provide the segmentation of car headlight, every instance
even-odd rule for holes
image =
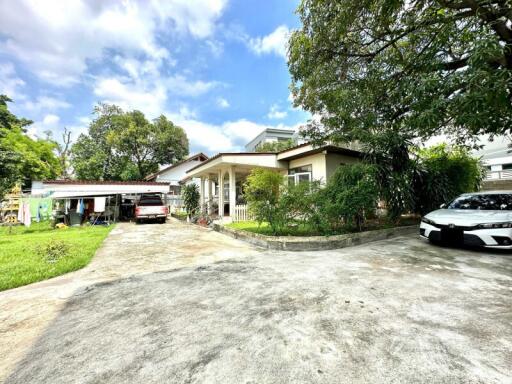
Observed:
[[[501,223],[490,223],[478,224],[476,227],[479,229],[485,229],[504,228],[512,228],[512,222],[503,222]]]
[[[425,217],[422,217],[421,221],[427,224],[431,225],[435,225],[436,223],[433,221]]]

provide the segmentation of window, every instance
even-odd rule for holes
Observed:
[[[289,169],[288,174],[288,181],[289,185],[294,185],[298,184],[302,182],[311,182],[312,176],[312,167],[311,165],[307,165],[305,166]]]
[[[476,194],[474,195],[464,195],[457,198],[448,205],[448,209],[458,209],[481,210],[512,210],[512,194]]]

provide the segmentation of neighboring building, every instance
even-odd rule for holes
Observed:
[[[286,141],[291,139],[297,142],[298,135],[294,130],[286,129],[266,128],[246,145],[245,148],[247,152],[255,152],[261,144],[282,141]]]
[[[172,195],[181,195],[181,186],[180,181],[184,179],[187,175],[188,170],[195,167],[208,159],[208,156],[203,153],[198,153],[172,165],[164,167],[159,171],[146,177],[145,180],[159,182],[166,182],[170,184],[170,189],[169,193]],[[200,180],[192,180],[198,184]]]
[[[476,152],[475,155],[481,157],[481,160],[486,169],[487,173],[482,185],[482,190],[512,190],[512,148],[509,147],[510,143],[509,138],[499,138],[492,142],[487,143],[484,148]]]
[[[270,153],[266,152],[220,153],[191,169],[187,173],[187,177],[200,178],[200,185],[201,205],[207,204],[211,213],[213,206],[218,205],[219,209],[219,216],[234,216],[236,206],[243,203],[243,183],[253,168],[265,168],[279,172],[287,177],[289,183],[317,180],[323,183],[333,174],[337,167],[346,164],[355,163],[361,159],[362,153],[355,148],[330,145],[315,147],[311,144],[305,143],[277,153]],[[221,192],[219,194],[219,185],[222,185]]]

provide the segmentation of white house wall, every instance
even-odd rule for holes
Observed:
[[[187,171],[192,168],[200,164],[202,162],[197,160],[189,161],[178,165],[157,175],[156,180],[154,181],[161,182],[168,182],[172,185],[175,186],[179,185],[179,181],[187,176]]]
[[[289,161],[289,169],[310,165],[312,166],[312,176],[313,180],[316,180],[324,183],[327,179],[326,154],[322,153],[315,154],[292,160]]]
[[[326,156],[326,179],[330,178],[332,175],[340,165],[353,164],[359,161],[359,159],[355,157],[334,153],[328,153]]]

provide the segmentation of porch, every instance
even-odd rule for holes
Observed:
[[[286,163],[278,161],[275,153],[222,153],[212,158],[187,172],[187,177],[200,178],[200,205],[203,211],[209,215],[213,216],[217,215],[218,219],[224,222],[231,222],[237,217],[248,217],[247,210],[243,196],[243,186],[247,177],[254,168],[264,168],[271,169],[281,172],[285,172],[287,168]]]

